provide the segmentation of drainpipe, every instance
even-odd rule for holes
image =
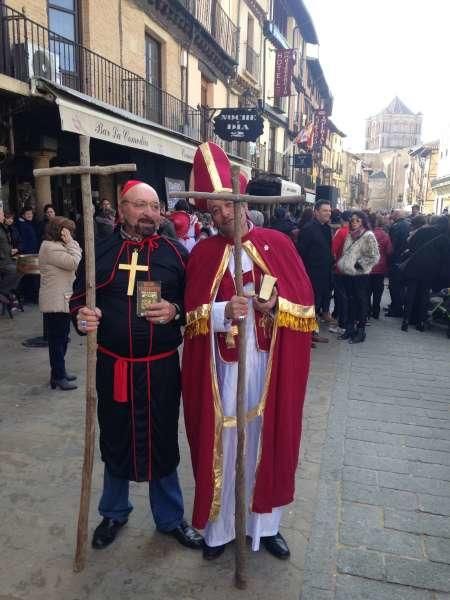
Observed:
[[[119,31],[119,36],[120,58],[120,66],[123,67],[123,31],[122,10],[122,0],[118,0],[118,9]]]

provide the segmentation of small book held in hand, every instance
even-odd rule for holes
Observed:
[[[273,289],[277,281],[277,278],[267,274],[264,274],[262,281],[260,290],[258,296],[258,300],[264,302],[268,301],[272,295]]]
[[[137,281],[137,315],[141,317],[145,316],[145,312],[149,309],[152,304],[157,303],[161,301],[161,281]]]

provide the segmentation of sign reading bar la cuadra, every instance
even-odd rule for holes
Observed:
[[[236,141],[255,142],[259,136],[263,133],[264,124],[262,116],[256,108],[223,108],[220,112],[214,119],[214,131],[217,136],[226,141]]]

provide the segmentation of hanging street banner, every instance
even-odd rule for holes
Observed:
[[[302,154],[294,154],[293,157],[292,166],[295,168],[301,168],[308,169],[312,168],[312,164],[313,162],[311,153],[304,153]]]
[[[326,110],[316,110],[314,117],[313,147],[315,151],[320,151],[326,141],[328,130],[328,118]]]
[[[214,119],[214,133],[223,140],[228,141],[237,141],[254,142],[262,135],[264,127],[263,117],[257,108],[223,108],[220,112]]]
[[[290,96],[291,92],[291,85],[293,73],[293,68],[296,61],[296,50],[292,49],[285,50],[281,49],[276,50],[275,69],[274,92],[274,97],[281,97]]]

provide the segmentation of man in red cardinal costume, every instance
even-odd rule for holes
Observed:
[[[183,300],[187,252],[181,245],[158,234],[160,219],[160,203],[155,190],[144,182],[133,180],[123,186],[118,208],[121,224],[110,237],[100,242],[96,249],[96,310],[90,310],[85,305],[84,267],[79,269],[70,306],[78,331],[83,334],[98,329],[97,378],[98,410],[101,455],[105,464],[103,493],[98,507],[103,520],[95,530],[92,543],[94,548],[101,549],[113,542],[118,532],[127,521],[132,508],[129,498],[129,481],[148,481],[151,510],[158,530],[172,535],[183,545],[194,548],[201,548],[202,538],[183,518],[183,500],[176,471],[179,462],[178,423],[180,396],[180,375],[178,349],[181,341],[180,325],[184,315]],[[161,282],[161,298],[149,307],[143,317],[137,314],[137,284],[146,281]]]
[[[253,549],[258,551],[260,542],[278,558],[289,558],[289,549],[279,530],[283,507],[293,501],[296,469],[299,455],[303,403],[309,367],[311,333],[316,326],[313,294],[310,282],[292,241],[277,231],[255,227],[243,217],[242,260],[245,297],[237,297],[234,276],[234,207],[231,201],[208,200],[208,209],[220,234],[200,242],[192,251],[188,264],[185,300],[186,326],[182,373],[184,413],[196,483],[193,524],[204,529],[204,559],[214,559],[223,552],[226,544],[234,539],[234,497],[236,442],[236,405],[238,354],[237,321],[246,320],[246,374],[245,397],[247,420],[246,435],[247,535],[251,536]],[[228,158],[221,148],[212,143],[204,143],[197,149],[193,167],[196,192],[231,192],[231,170]],[[269,301],[263,302],[257,299],[264,274],[278,278]]]

